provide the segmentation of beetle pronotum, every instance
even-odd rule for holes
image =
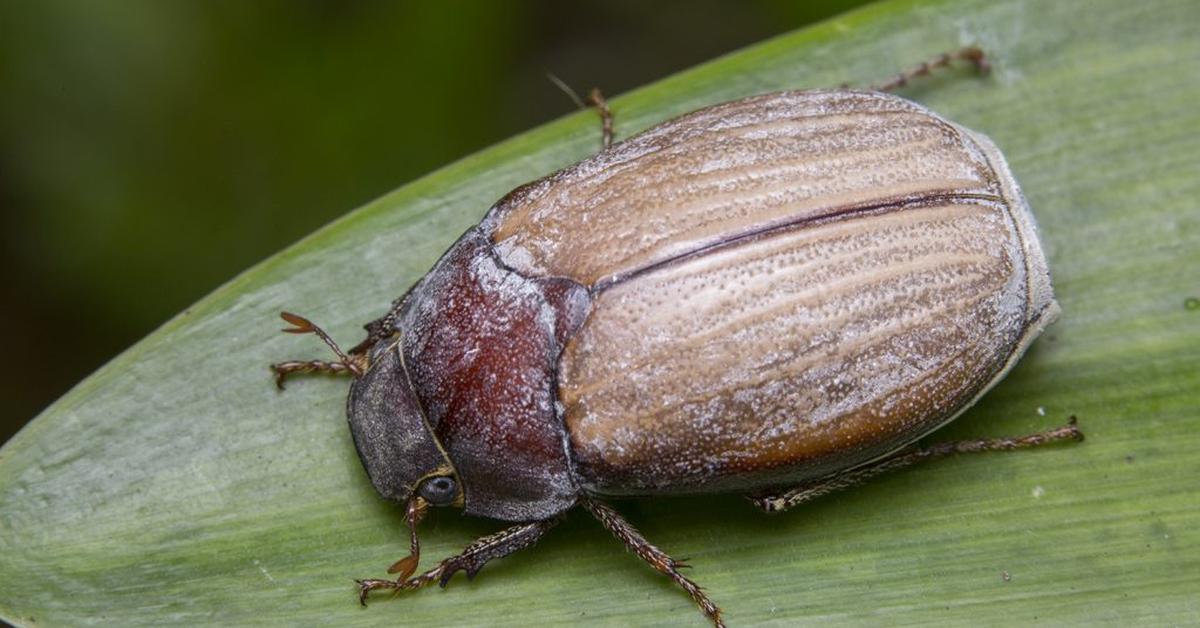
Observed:
[[[886,91],[959,58],[987,68],[977,47],[938,57],[871,90],[791,91],[758,95],[697,110],[612,145],[612,115],[598,91],[590,99],[601,115],[603,150],[586,160],[513,191],[493,206],[385,316],[367,325],[368,337],[347,353],[305,318],[284,313],[293,333],[316,333],[336,352],[338,360],[275,363],[279,385],[289,373],[318,371],[353,375],[347,410],[354,442],[372,483],[382,496],[406,504],[411,553],[388,569],[397,578],[359,580],[361,602],[375,589],[407,590],[447,581],[459,570],[472,577],[486,562],[531,545],[573,507],[583,506],[645,562],[680,585],[715,624],[722,625],[720,610],[670,557],[650,543],[601,498],[737,491],[765,512],[779,511],[894,468],[954,453],[1007,450],[1083,437],[1074,424],[1022,437],[946,443],[921,450],[913,442],[956,417],[1003,377],[1058,312],[1032,215],[1000,153],[990,140]],[[430,504],[513,523],[415,577],[420,555],[417,525]]]

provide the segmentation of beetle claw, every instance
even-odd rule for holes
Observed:
[[[367,601],[371,592],[377,589],[391,589],[393,598],[404,590],[418,588],[424,584],[420,578],[406,580],[404,579],[393,580],[383,579],[356,579],[355,582],[358,586],[359,590],[359,601],[362,606],[367,606]]]
[[[275,382],[278,390],[285,390],[285,384],[286,374],[284,370],[280,368],[280,364],[271,364],[270,367],[275,376]]]
[[[370,591],[380,587],[379,580],[367,579],[354,579],[359,589],[359,601],[361,606],[366,607],[367,605],[367,601]]]

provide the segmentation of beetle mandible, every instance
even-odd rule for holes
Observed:
[[[284,312],[292,333],[317,333],[339,359],[274,363],[278,383],[294,372],[350,373],[348,417],[355,446],[373,485],[383,497],[405,504],[411,552],[388,569],[397,578],[359,580],[360,602],[377,589],[408,590],[478,572],[486,562],[530,546],[576,505],[588,510],[635,554],[682,587],[716,626],[723,625],[719,607],[602,498],[741,491],[765,512],[779,511],[891,469],[954,453],[1006,450],[1083,437],[1074,424],[1021,437],[947,443],[923,449],[914,442],[956,417],[1001,379],[1058,313],[1032,213],[993,142],[888,91],[959,58],[986,70],[987,62],[977,47],[940,56],[870,90],[834,89],[770,93],[699,109],[612,145],[612,113],[597,90],[589,98],[603,119],[603,150],[586,160],[514,190],[494,205],[383,317],[366,325],[367,338],[347,353],[304,317]],[[514,524],[414,577],[420,554],[417,526],[429,506],[447,506]]]

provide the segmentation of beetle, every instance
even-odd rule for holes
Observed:
[[[485,563],[533,544],[571,509],[582,505],[640,558],[681,586],[715,625],[723,625],[720,610],[670,556],[654,546],[602,499],[740,491],[762,510],[775,513],[898,467],[954,453],[1006,450],[1083,438],[1075,422],[1031,435],[917,447],[915,441],[955,418],[1002,378],[1059,312],[1032,214],[1002,155],[990,140],[889,91],[958,58],[988,68],[981,50],[971,47],[937,57],[871,90],[833,89],[769,93],[703,108],[612,144],[612,113],[597,90],[589,97],[602,119],[603,149],[590,158],[512,191],[495,204],[384,316],[366,325],[367,339],[345,353],[324,331],[301,316],[284,312],[291,333],[315,333],[339,358],[272,364],[281,389],[285,376],[302,371],[352,374],[347,410],[352,437],[368,476],[381,496],[405,505],[411,553],[388,568],[397,578],[358,580],[360,602],[379,589],[398,591],[445,583],[460,570],[472,578]],[[430,506],[450,506],[513,525],[414,577],[421,553],[416,527]]]

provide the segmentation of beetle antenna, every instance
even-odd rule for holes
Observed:
[[[410,534],[410,554],[394,563],[387,570],[389,574],[400,574],[396,582],[402,582],[407,580],[417,568],[420,558],[420,547],[417,527],[428,508],[428,503],[421,496],[414,496],[408,503],[406,511],[406,521]]]
[[[283,389],[283,381],[287,374],[294,372],[329,372],[336,373],[348,371],[356,377],[361,377],[363,373],[363,364],[347,355],[326,332],[306,318],[289,312],[284,311],[280,313],[281,318],[293,326],[282,330],[283,332],[297,334],[313,333],[323,340],[339,358],[339,362],[309,361],[298,361],[278,363],[270,366],[277,374],[277,385]]]
[[[281,313],[281,318],[295,327],[282,329],[283,332],[296,334],[313,333],[323,340],[347,367],[357,376],[362,375],[361,370],[327,333],[309,320],[296,314],[285,311]]]

